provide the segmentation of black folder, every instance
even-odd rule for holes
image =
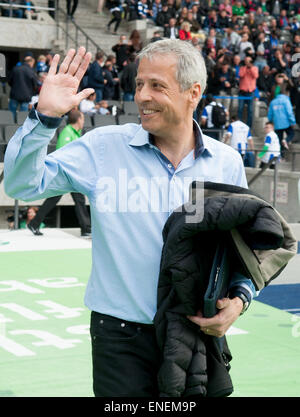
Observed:
[[[208,284],[207,289],[204,296],[204,304],[203,313],[204,317],[208,318],[212,317],[218,313],[218,310],[216,306],[217,300],[226,297],[228,292],[230,277],[230,269],[228,253],[228,249],[224,242],[220,242],[217,247],[213,262]]]

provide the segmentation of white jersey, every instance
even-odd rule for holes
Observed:
[[[280,143],[279,139],[277,135],[273,130],[266,135],[264,145],[268,147],[268,151],[264,154],[262,158],[261,157],[262,162],[267,163],[274,157],[276,157],[280,156],[281,150]]]
[[[228,126],[227,133],[231,135],[230,145],[236,150],[243,155],[244,155],[247,149],[248,145],[248,140],[252,138],[250,129],[248,125],[243,122],[238,120],[238,121],[233,122]]]
[[[207,120],[206,128],[214,128],[214,124],[212,122],[212,114],[213,106],[217,105],[225,109],[226,110],[224,106],[220,103],[215,103],[217,102],[213,101],[211,103],[204,107],[201,117],[202,118]]]

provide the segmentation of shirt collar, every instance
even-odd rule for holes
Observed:
[[[195,152],[195,159],[206,152],[207,152],[211,157],[214,153],[205,136],[202,132],[200,127],[198,123],[193,119],[193,127],[195,134],[196,141]],[[154,147],[153,135],[144,130],[141,126],[135,135],[129,143],[129,145],[134,146],[145,146]]]

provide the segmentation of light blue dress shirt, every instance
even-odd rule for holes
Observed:
[[[130,321],[151,324],[156,311],[157,287],[162,245],[162,229],[171,212],[187,200],[189,184],[195,179],[236,185],[248,188],[241,156],[229,146],[203,135],[198,124],[194,123],[197,140],[196,150],[189,153],[180,163],[176,169],[149,139],[149,135],[140,125],[132,124],[96,128],[75,141],[47,155],[47,145],[55,133],[55,129],[46,127],[40,121],[27,118],[23,126],[18,129],[13,138],[9,142],[5,156],[5,190],[11,197],[27,201],[54,196],[70,192],[81,192],[89,198],[92,224],[92,269],[85,296],[85,304],[89,309]],[[252,296],[255,291],[252,281],[238,277],[242,284],[252,289]]]

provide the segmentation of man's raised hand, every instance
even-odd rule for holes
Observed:
[[[42,114],[53,117],[61,117],[77,105],[95,91],[91,87],[83,90],[79,93],[77,93],[80,82],[87,69],[91,59],[91,53],[87,52],[84,47],[80,47],[77,52],[73,49],[70,49],[59,68],[57,73],[57,68],[60,57],[59,55],[55,55],[52,61],[48,74],[43,83],[39,96],[37,110]]]

